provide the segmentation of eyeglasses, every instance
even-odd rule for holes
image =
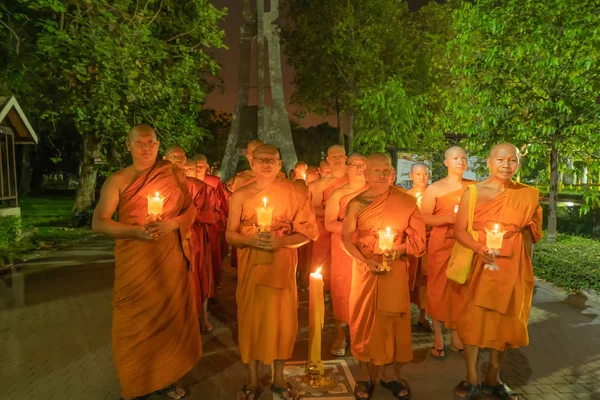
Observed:
[[[277,158],[254,158],[254,161],[260,164],[268,164],[268,165],[277,163],[277,162],[281,160]]]
[[[135,147],[143,149],[152,149],[156,147],[158,143],[155,141],[148,142],[134,141],[133,143]]]

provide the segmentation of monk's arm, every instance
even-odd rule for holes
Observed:
[[[342,225],[341,240],[342,247],[349,256],[358,261],[363,263],[367,263],[367,260],[353,242],[353,235],[357,228],[358,205],[355,201],[351,201],[348,206],[346,215]]]
[[[437,226],[446,225],[454,223],[454,216],[447,216],[433,215],[437,199],[437,193],[436,188],[432,185],[426,189],[421,201],[421,214],[424,221],[427,226]]]
[[[316,217],[324,217],[325,213],[322,204],[323,196],[323,192],[319,181],[314,181],[316,182],[310,184],[313,185],[311,192],[311,201],[313,208]]]
[[[406,230],[407,235],[405,244],[403,244],[404,248],[404,254],[412,256],[419,257],[423,255],[426,249],[426,232],[425,225],[418,207],[416,207],[410,217],[408,227]]]
[[[340,197],[338,193],[334,192],[328,200],[325,208],[324,221],[325,227],[327,231],[337,233],[341,233],[342,229],[342,223],[338,220],[340,209]]]
[[[469,215],[469,210],[470,190],[468,187],[461,198],[454,228],[454,235],[457,241],[464,246],[476,252],[485,247],[483,244],[473,239],[471,235],[467,231]]]
[[[102,186],[99,201],[94,211],[92,222],[92,228],[94,232],[101,233],[115,237],[137,237],[141,232],[145,233],[145,228],[138,226],[127,225],[113,220],[112,218],[118,206],[120,194],[119,189],[119,180],[111,175]]]
[[[302,246],[310,241],[307,237],[299,233],[295,233],[291,235],[279,238],[281,242],[281,247],[290,248],[297,248]]]

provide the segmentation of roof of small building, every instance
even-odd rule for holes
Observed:
[[[0,96],[0,127],[5,126],[10,127],[15,135],[15,144],[38,144],[38,138],[35,132],[14,96]]]

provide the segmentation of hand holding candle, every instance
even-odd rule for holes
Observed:
[[[493,230],[489,230],[485,227],[486,237],[486,245],[489,249],[489,253],[493,256],[497,256],[498,255],[503,244],[503,237],[506,231],[500,231],[500,224],[495,223]],[[488,269],[491,271],[497,270],[500,268],[494,263],[492,264],[486,264],[483,268]]]
[[[267,197],[263,197],[263,207],[256,208],[257,214],[257,224],[259,227],[259,231],[268,232],[272,223],[272,214],[275,207],[267,206],[268,201]]]
[[[379,230],[379,241],[378,245],[380,250],[384,252],[384,257],[382,267],[382,271],[390,271],[391,269],[387,263],[385,259],[385,255],[392,250],[394,241],[395,233],[389,226],[384,230]]]

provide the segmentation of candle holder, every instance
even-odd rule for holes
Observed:
[[[506,231],[500,231],[500,224],[495,224],[493,230],[484,229],[486,233],[486,247],[488,247],[488,253],[494,258],[500,254],[500,250],[503,244],[503,237]],[[499,270],[499,266],[494,262],[491,264],[485,264],[483,269],[487,269],[490,271]]]
[[[259,207],[255,209],[257,213],[257,228],[259,232],[270,232],[271,228],[272,220],[272,216],[274,207],[270,206],[267,206],[268,199],[265,196],[263,199],[263,207]]]

